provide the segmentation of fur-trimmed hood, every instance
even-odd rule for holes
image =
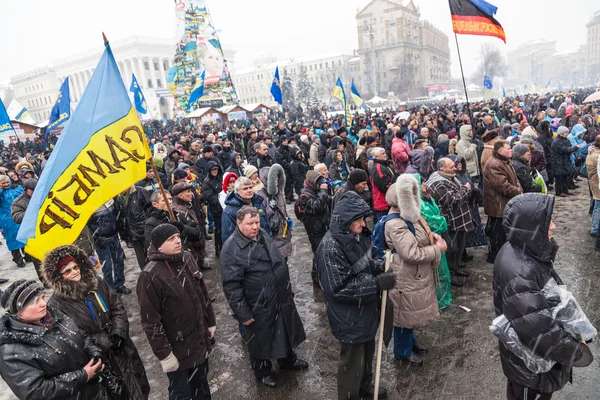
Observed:
[[[399,211],[400,216],[404,219],[410,222],[415,223],[420,219],[420,191],[419,184],[415,178],[409,174],[402,174],[393,185],[391,185],[386,194],[386,201],[389,206]]]
[[[43,280],[53,289],[56,296],[67,298],[80,301],[85,299],[86,295],[97,288],[98,282],[98,278],[94,267],[85,252],[76,246],[72,245],[60,246],[47,253],[41,267],[41,272]],[[57,271],[58,262],[63,258],[70,255],[75,258],[80,269],[81,279],[79,282],[65,280]]]
[[[285,173],[283,167],[279,164],[274,164],[268,168],[261,168],[259,175],[261,180],[266,188],[268,195],[271,196],[277,195],[284,192],[285,185],[286,181]],[[277,184],[277,178],[279,178],[279,182]]]

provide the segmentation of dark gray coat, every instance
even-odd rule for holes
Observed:
[[[240,324],[253,318],[256,321],[248,326],[243,326],[242,334],[251,356],[260,359],[273,359],[285,357],[289,351],[304,342],[306,338],[302,322],[296,308],[287,264],[268,233],[261,229],[258,242],[248,239],[237,228],[224,244],[220,259],[223,289],[235,318]]]

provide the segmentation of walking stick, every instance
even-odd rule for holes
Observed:
[[[387,299],[387,290],[382,291],[382,300],[380,318],[379,336],[378,341],[377,354],[376,369],[374,391],[374,400],[378,400],[378,392],[380,380],[381,368],[381,360],[383,344],[384,329],[385,319],[385,314]],[[384,272],[387,272],[389,270],[392,254],[390,250],[385,250],[385,267]]]

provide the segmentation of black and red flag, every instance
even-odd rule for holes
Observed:
[[[506,43],[506,36],[504,30],[501,25],[493,16],[498,8],[484,0],[449,0],[451,14],[454,33],[463,34],[489,36],[497,37]]]

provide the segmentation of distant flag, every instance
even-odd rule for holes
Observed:
[[[549,88],[551,83],[551,79],[549,79],[547,84],[546,88]]]
[[[506,95],[506,91],[504,87],[502,87],[503,97],[506,98],[507,96]]]
[[[146,114],[148,110],[147,103],[140,87],[136,78],[132,72],[132,79],[129,91],[133,93],[135,106],[137,111],[142,114]]]
[[[206,69],[205,69],[197,80],[195,85],[190,95],[188,102],[188,110],[190,109],[192,105],[204,95],[204,85]]]
[[[506,36],[504,30],[500,24],[493,16],[497,12],[497,7],[483,0],[449,0],[450,9],[453,27],[453,31],[458,34],[463,34],[489,36],[496,37],[502,40],[506,43]]]
[[[22,106],[17,100],[13,100],[8,107],[7,112],[11,120],[17,121],[32,125],[36,125],[36,122],[31,116],[25,107]]]
[[[270,92],[277,103],[281,105],[283,103],[282,92],[280,84],[280,77],[278,67],[277,65],[275,72],[272,84],[270,90]]]
[[[349,103],[346,103],[345,110],[345,116],[346,126],[348,127],[352,126],[352,120],[353,122],[352,116],[349,105]]]
[[[9,135],[11,132],[16,135],[16,133],[12,124],[11,120],[3,103],[1,99],[0,100],[0,136],[7,135]]]
[[[490,78],[486,75],[484,78],[483,84],[488,90],[492,90],[493,86],[493,84]]]
[[[64,126],[70,117],[71,113],[70,105],[69,82],[68,76],[63,82],[60,88],[58,97],[51,111],[48,124],[46,128],[45,138],[55,129],[61,126]]]
[[[366,105],[364,101],[361,97],[356,87],[353,78],[351,88],[351,95],[356,106],[365,110],[367,109]]]
[[[338,76],[338,79],[332,93],[332,97],[339,99],[342,103],[345,109],[346,101],[346,97],[344,89],[340,78]]]
[[[18,240],[26,244],[25,251],[30,255],[41,261],[47,252],[59,246],[73,243],[81,233],[91,215],[103,205],[144,177],[146,173],[146,162],[151,155],[142,127],[130,100],[109,45],[105,40],[105,50],[73,114],[59,138],[41,175],[26,211],[17,236]]]

